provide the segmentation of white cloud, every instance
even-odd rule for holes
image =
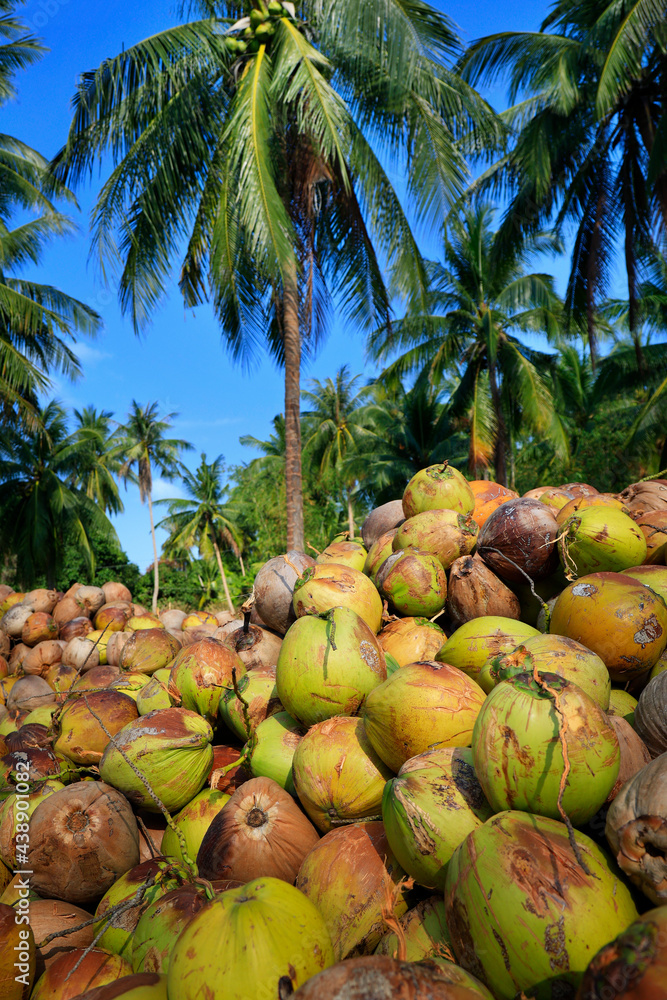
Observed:
[[[113,357],[113,355],[93,347],[87,341],[77,341],[74,350],[75,354],[83,364],[95,364],[103,360],[108,359]]]
[[[171,482],[160,477],[153,478],[153,500],[184,498],[187,497],[182,488],[177,481]]]

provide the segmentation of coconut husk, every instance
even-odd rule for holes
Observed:
[[[450,567],[447,604],[447,608],[453,624],[457,627],[473,619],[484,616],[499,616],[519,620],[521,616],[521,605],[518,598],[485,563],[479,555],[458,558]]]
[[[634,721],[634,727],[640,737],[646,745],[652,758],[656,758],[667,751],[667,671],[663,671],[651,680],[641,693],[635,710]]]
[[[610,804],[620,791],[624,784],[628,781],[651,760],[651,756],[646,746],[627,720],[622,717],[609,714],[608,718],[616,733],[619,744],[621,757],[618,777],[606,801]]]
[[[644,513],[650,511],[667,510],[667,479],[658,479],[645,482],[633,483],[617,495],[627,507],[639,513]]]

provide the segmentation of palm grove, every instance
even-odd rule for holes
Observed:
[[[0,135],[0,406],[0,542],[4,577],[23,586],[43,582],[64,586],[80,576],[125,577],[143,600],[234,601],[249,590],[256,566],[282,548],[321,549],[336,531],[352,531],[371,505],[399,496],[408,477],[427,464],[448,459],[476,478],[491,477],[520,489],[580,478],[607,490],[667,467],[667,265],[663,256],[667,206],[666,25],[663,5],[650,2],[555,3],[537,33],[498,33],[464,48],[447,16],[419,0],[322,0],[221,3],[183,3],[181,23],[130,47],[79,77],[69,134],[51,163],[13,136]],[[21,276],[72,224],[65,210],[100,163],[110,167],[91,216],[91,248],[101,265],[117,265],[119,303],[138,334],[176,282],[187,307],[211,304],[231,360],[244,365],[266,350],[284,372],[285,406],[265,441],[244,438],[261,456],[235,469],[203,454],[194,472],[183,464],[190,443],[172,437],[172,415],[136,401],[125,418],[91,407],[71,414],[49,396],[50,376],[77,374],[76,338],[97,331],[101,318],[66,292]],[[301,361],[313,355],[334,321],[358,328],[382,374],[370,383],[345,368],[301,390]],[[155,565],[145,578],[126,560],[108,516],[122,509],[119,482],[138,485],[152,531]],[[20,0],[0,0],[0,101],[12,99],[16,75],[42,56],[43,48],[21,23]],[[178,482],[183,499],[155,502],[152,495],[153,474]],[[480,95],[498,80],[507,85],[509,108],[497,112]],[[562,298],[550,272],[556,259],[568,259],[569,277]],[[627,296],[610,298],[613,273],[620,267]],[[401,191],[392,186],[387,164],[401,165]],[[169,532],[161,556],[155,541],[156,523]]]

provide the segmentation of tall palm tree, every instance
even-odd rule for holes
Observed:
[[[142,503],[147,501],[154,556],[154,586],[152,600],[153,613],[157,612],[157,602],[159,591],[159,567],[153,510],[152,490],[154,468],[162,478],[170,481],[183,474],[184,468],[179,458],[181,451],[192,450],[192,445],[183,440],[164,437],[176,413],[169,413],[160,418],[158,414],[158,403],[152,403],[142,406],[133,399],[127,422],[119,428],[116,454],[120,457],[119,475],[127,484],[128,479],[138,485]]]
[[[361,376],[350,377],[348,365],[344,365],[338,371],[334,379],[328,378],[323,382],[316,379],[310,379],[310,390],[302,391],[302,399],[313,408],[302,413],[309,431],[304,446],[304,455],[318,463],[321,475],[333,470],[343,489],[343,500],[347,507],[349,537],[354,538],[354,517],[353,494],[357,484],[355,476],[346,475],[345,462],[352,452],[363,447],[363,440],[371,434],[364,424],[363,405],[373,390],[368,386],[356,389]]]
[[[206,463],[206,455],[202,452],[200,464],[194,473],[183,472],[183,485],[188,497],[181,499],[170,499],[157,501],[169,505],[169,515],[159,526],[168,525],[171,534],[164,548],[167,553],[172,546],[175,550],[191,549],[196,543],[200,554],[205,560],[214,554],[230,612],[235,613],[221,557],[220,547],[223,542],[241,561],[242,572],[245,576],[241,555],[243,541],[242,534],[235,521],[233,508],[224,502],[227,487],[223,484],[224,460],[221,454],[211,463]]]
[[[48,161],[17,138],[0,134],[0,413],[5,421],[20,418],[34,421],[39,395],[50,388],[49,371],[58,371],[68,376],[80,373],[78,362],[67,341],[76,332],[93,333],[100,327],[100,318],[92,309],[53,286],[19,277],[26,264],[38,264],[47,243],[72,231],[73,223],[56,209],[51,199],[55,197],[72,201],[72,194],[48,172]],[[15,96],[13,78],[17,70],[24,69],[40,58],[45,50],[16,15],[19,0],[0,0],[0,106]],[[14,226],[15,217],[20,214],[20,223]]]
[[[102,509],[81,489],[72,484],[72,474],[87,447],[74,441],[68,433],[66,411],[54,400],[36,413],[37,420],[33,429],[5,423],[0,432],[0,547],[3,553],[15,556],[17,577],[21,584],[29,588],[43,574],[49,587],[55,587],[66,546],[77,547],[84,558],[91,581],[94,577],[95,560],[91,536],[99,532],[119,547],[117,535]]]
[[[501,231],[511,242],[517,229],[536,231],[553,221],[558,229],[575,228],[566,305],[570,321],[586,329],[593,366],[595,370],[598,308],[605,296],[617,255],[622,256],[628,281],[630,330],[637,326],[638,285],[641,279],[640,256],[653,242],[657,230],[662,240],[667,233],[667,168],[665,158],[667,135],[667,50],[664,43],[665,9],[657,0],[593,0],[585,3],[557,0],[538,32],[506,32],[482,38],[471,47],[463,60],[463,74],[469,82],[491,82],[502,75],[509,79],[510,102],[518,102],[504,115],[515,136],[507,151],[477,185],[505,196],[508,205]]]
[[[75,429],[70,438],[77,455],[77,463],[72,475],[72,484],[80,488],[106,512],[119,513],[124,509],[115,477],[119,473],[121,464],[117,451],[115,437],[116,431],[111,429],[112,413],[104,410],[98,411],[93,405],[80,410],[73,410],[76,423]]]
[[[385,371],[386,378],[422,369],[436,386],[443,373],[457,368],[461,375],[448,407],[449,418],[466,422],[470,429],[469,469],[476,475],[493,460],[496,478],[501,484],[507,484],[507,459],[519,424],[537,433],[549,435],[560,450],[567,451],[567,440],[557,417],[546,381],[540,373],[550,365],[550,356],[529,348],[516,335],[542,331],[554,337],[558,330],[560,306],[550,274],[525,272],[539,253],[557,248],[558,244],[550,234],[537,234],[499,245],[502,235],[492,230],[493,210],[482,204],[465,209],[460,217],[452,220],[444,249],[444,264],[431,263],[432,286],[426,315],[411,312],[393,325],[390,337],[377,330],[369,341],[372,357],[384,361],[397,347],[409,348]]]
[[[300,427],[300,367],[302,352],[314,349],[326,329],[334,300],[339,318],[363,329],[389,323],[391,298],[379,261],[389,266],[394,292],[414,300],[423,297],[426,276],[413,231],[381,160],[400,162],[407,192],[419,220],[442,221],[446,207],[465,185],[466,165],[458,139],[472,130],[495,133],[496,122],[485,103],[448,68],[460,45],[448,18],[422,0],[270,0],[195,0],[182,6],[203,17],[145,39],[82,77],[74,99],[74,117],[66,145],[53,162],[56,177],[78,183],[99,160],[110,158],[115,167],[92,212],[93,248],[103,261],[120,265],[119,302],[140,330],[168,288],[174,264],[180,262],[180,286],[187,306],[194,307],[210,297],[232,357],[247,364],[265,346],[285,369],[287,547],[302,549],[304,544]]]

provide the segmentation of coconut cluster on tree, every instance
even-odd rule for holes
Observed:
[[[316,559],[294,551],[276,555],[256,575],[252,616],[167,610],[156,616],[136,604],[122,584],[74,585],[66,592],[0,593],[0,930],[27,956],[22,982],[0,965],[0,981],[9,1000],[109,1000],[139,990],[142,1000],[195,1000],[202,993],[220,1000],[408,996],[418,1000],[562,1000],[655,1000],[664,984],[667,895],[667,567],[659,536],[664,484],[636,484],[617,496],[599,494],[588,483],[537,487],[523,498],[487,482],[469,482],[446,463],[421,470],[406,486],[404,496],[369,513],[358,539],[335,539]],[[20,914],[29,914],[24,939],[15,934]],[[14,870],[30,870],[29,896]]]

